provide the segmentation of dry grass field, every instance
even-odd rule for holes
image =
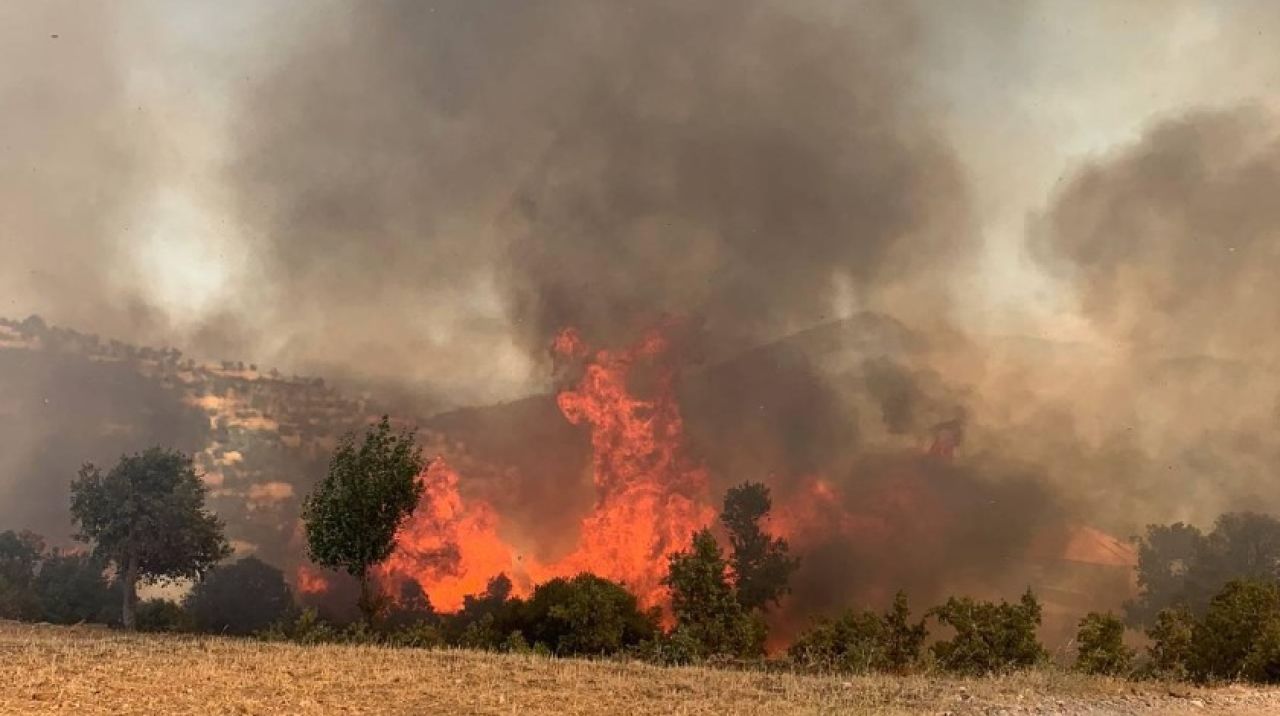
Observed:
[[[0,714],[602,714],[617,713],[724,714],[807,714],[811,713],[934,714],[1107,714],[1280,713],[1280,691],[1243,688],[1199,689],[1159,684],[1137,685],[1046,670],[1009,677],[970,680],[884,677],[827,678],[689,668],[665,669],[638,664],[455,652],[342,646],[301,646],[221,638],[130,635],[89,627],[73,628],[0,622]]]

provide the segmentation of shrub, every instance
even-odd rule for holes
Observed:
[[[553,653],[559,655],[602,655],[613,654],[653,638],[657,631],[657,611],[643,612],[639,609],[636,597],[622,585],[588,573],[582,573],[570,579],[557,578],[537,586],[532,596],[519,610],[520,627],[530,642],[543,644]]]
[[[1120,675],[1129,673],[1132,667],[1133,650],[1124,645],[1123,639],[1125,628],[1122,621],[1111,613],[1103,614],[1092,611],[1080,621],[1076,639],[1077,645],[1076,669],[1084,673],[1106,675]]]
[[[136,626],[138,630],[150,632],[185,632],[194,630],[189,614],[176,602],[164,599],[147,599],[138,604],[136,610]]]
[[[85,622],[116,623],[121,595],[118,586],[109,585],[104,575],[104,567],[101,561],[86,553],[64,553],[54,550],[42,560],[41,568],[34,582],[34,590],[40,605],[42,619],[51,623],[70,624]]]
[[[892,609],[882,616],[872,612],[855,612],[851,610],[834,620],[823,620],[801,635],[789,649],[789,655],[793,661],[804,667],[825,671],[843,671],[859,673],[871,671],[905,671],[918,662],[922,645],[927,633],[924,622],[910,624],[906,595],[900,591],[896,596]]]
[[[777,602],[790,591],[788,585],[791,575],[799,567],[799,560],[789,556],[789,546],[785,539],[771,536],[760,526],[772,507],[769,488],[761,483],[747,482],[731,488],[726,493],[720,518],[727,531],[732,549],[730,561],[734,578],[735,593],[740,604],[747,610],[762,610]]]
[[[743,609],[726,578],[727,565],[720,547],[709,530],[705,529],[694,535],[689,551],[673,553],[670,558],[668,575],[664,582],[671,590],[672,608],[677,624],[685,636],[697,643],[698,657],[724,656],[754,658],[762,653],[765,633],[763,620]]]
[[[254,557],[247,557],[229,565],[218,566],[194,586],[183,602],[196,627],[204,631],[244,635],[260,631],[288,616],[295,608],[292,594],[281,571]]]
[[[1038,601],[1028,588],[1017,604],[976,602],[970,598],[949,598],[946,603],[930,612],[942,623],[955,629],[956,633],[952,639],[934,644],[932,650],[940,666],[947,670],[971,674],[987,674],[1032,666],[1047,660],[1047,653],[1036,637],[1036,629],[1041,624],[1042,610]]]
[[[31,532],[16,533],[12,531],[0,532],[0,619],[10,619],[25,620],[39,618],[40,606],[34,588],[35,575],[40,563],[44,547],[43,539]]]
[[[315,644],[339,641],[340,632],[331,625],[320,619],[316,610],[312,609],[305,609],[293,617],[284,619],[260,633],[263,638],[274,641],[290,641],[302,644]]]
[[[1239,679],[1270,683],[1280,681],[1280,659],[1275,658],[1280,651],[1275,640],[1280,626],[1280,588],[1275,583],[1247,580],[1232,580],[1212,599],[1204,616],[1194,627],[1192,636],[1190,670],[1192,677],[1202,681]]]
[[[1186,607],[1162,609],[1156,616],[1153,625],[1145,631],[1151,642],[1147,649],[1149,661],[1147,668],[1149,675],[1159,678],[1178,680],[1187,679],[1192,652],[1192,639],[1194,628],[1194,618]]]

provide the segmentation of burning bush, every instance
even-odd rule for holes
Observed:
[[[1046,660],[1048,655],[1035,634],[1042,618],[1041,605],[1029,588],[1017,604],[977,602],[967,597],[950,597],[944,605],[930,611],[942,624],[952,627],[957,632],[952,639],[934,644],[932,650],[940,666],[947,670],[978,675],[1003,672],[1036,665]]]

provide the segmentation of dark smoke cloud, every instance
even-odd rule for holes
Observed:
[[[336,26],[319,28],[252,92],[238,126],[241,158],[235,169],[245,215],[268,244],[272,296],[292,349],[327,368],[414,371],[443,350],[453,359],[510,342],[540,363],[553,330],[576,324],[593,340],[622,343],[663,312],[702,317],[714,347],[740,347],[827,319],[842,308],[878,306],[889,289],[905,287],[898,310],[919,313],[942,305],[947,275],[973,249],[959,167],[911,103],[914,21],[894,4],[868,4],[842,18],[807,4],[788,6],[759,2],[605,4],[567,1],[516,5],[492,2],[360,4]]]

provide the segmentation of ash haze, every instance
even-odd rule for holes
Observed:
[[[1280,249],[1280,56],[1273,51],[1280,11],[1274,2],[741,2],[234,2],[5,2],[0,12],[0,316],[40,315],[48,322],[137,343],[175,346],[198,358],[250,360],[371,390],[420,414],[544,393],[553,383],[547,346],[556,329],[573,324],[595,345],[624,345],[661,316],[676,315],[696,326],[695,353],[707,366],[834,320],[877,313],[923,342],[886,362],[800,367],[766,386],[750,370],[726,385],[804,414],[776,431],[743,417],[752,406],[692,388],[689,407],[707,440],[763,430],[779,444],[754,443],[748,452],[780,470],[878,465],[877,448],[962,415],[970,463],[956,479],[1004,481],[1011,505],[1057,505],[1092,524],[1126,535],[1146,521],[1207,520],[1226,508],[1280,508],[1277,368]],[[748,469],[742,452],[718,458],[733,470]],[[794,406],[795,385],[812,397]]]

